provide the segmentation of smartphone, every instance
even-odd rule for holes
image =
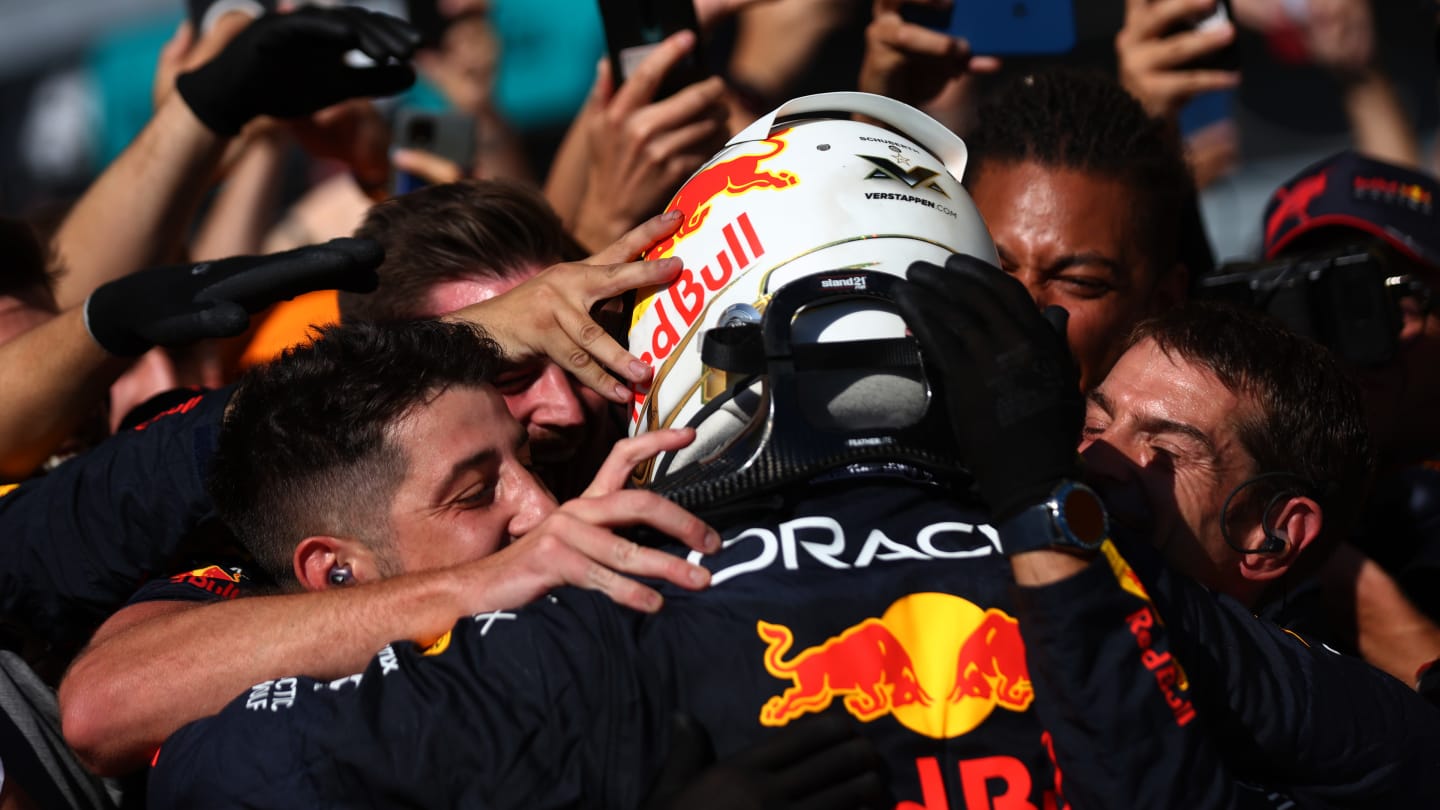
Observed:
[[[1230,43],[1220,50],[1193,60],[1184,66],[1189,69],[1226,70],[1235,70],[1239,68],[1239,56],[1236,41],[1232,39]],[[1229,0],[1217,0],[1214,11],[1194,18],[1169,32],[1171,34],[1188,29],[1199,32],[1207,31],[1234,21]]]
[[[396,111],[392,128],[392,147],[425,151],[446,159],[464,168],[473,165],[476,145],[476,121],[472,116],[460,113],[435,113],[402,107]],[[427,181],[409,172],[393,169],[391,181],[391,193],[396,196],[410,192],[427,185]]]
[[[689,29],[699,35],[700,28],[692,0],[598,0],[605,32],[612,73],[617,88],[658,44],[667,37],[681,30]],[[656,95],[657,99],[666,97],[689,85],[709,77],[699,44],[669,71]]]
[[[902,16],[910,21],[966,39],[974,54],[1000,56],[1036,56],[1066,54],[1073,50],[1077,41],[1074,0],[957,0],[949,10],[925,8],[910,6],[903,7]]]
[[[195,33],[200,34],[208,32],[220,18],[230,11],[241,11],[253,17],[257,17],[276,11],[277,4],[276,0],[188,0],[186,5],[188,18]]]

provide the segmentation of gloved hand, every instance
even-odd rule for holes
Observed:
[[[307,6],[286,14],[265,14],[249,25],[212,60],[177,79],[176,88],[196,116],[211,130],[226,137],[237,134],[248,121],[263,114],[287,119],[307,115],[346,99],[391,95],[409,87],[415,80],[414,70],[406,63],[421,41],[419,32],[401,19],[355,7],[325,8]],[[357,48],[376,62],[374,66],[356,67],[346,63],[345,54]]]
[[[1068,314],[1063,308],[1049,306],[1043,316],[1023,285],[1002,271],[972,256],[952,255],[943,268],[921,261],[911,265],[897,297],[900,313],[919,342],[931,381],[936,379],[964,457],[996,524],[1045,499],[1060,480],[1077,477],[1077,447],[1085,412],[1076,370],[1064,338]]]
[[[860,736],[846,717],[832,713],[806,717],[775,733],[772,737],[714,765],[709,739],[688,715],[678,714],[674,719],[669,756],[643,810],[841,810],[889,807],[893,802],[886,793],[879,755],[871,742]]]
[[[174,346],[206,338],[237,336],[246,329],[250,315],[278,301],[315,290],[340,289],[358,292],[373,291],[379,283],[375,270],[384,258],[383,249],[372,240],[345,238],[267,256],[239,256],[216,261],[149,269],[108,283],[95,290],[85,302],[84,317],[87,330],[100,346],[114,355],[137,356],[155,345]]]

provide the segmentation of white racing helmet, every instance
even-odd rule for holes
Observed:
[[[669,286],[640,291],[632,314],[628,349],[654,368],[653,385],[636,395],[627,420],[630,436],[658,428],[694,426],[701,439],[675,457],[665,454],[636,473],[640,483],[651,483],[720,448],[749,422],[758,398],[751,384],[748,399],[737,394],[736,379],[702,360],[703,333],[721,326],[758,323],[782,286],[825,274],[811,285],[817,290],[859,284],[876,272],[902,278],[909,264],[920,259],[942,265],[951,254],[964,253],[999,264],[988,231],[960,181],[968,157],[964,142],[938,122],[910,106],[881,96],[850,91],[800,97],[751,124],[684,184],[666,209],[685,214],[680,231],[648,252],[647,258],[682,257],[685,269]],[[795,343],[892,339],[905,335],[904,323],[884,301],[861,297],[837,301],[802,312],[792,322]],[[872,387],[868,408],[893,411],[884,401],[877,405]],[[855,112],[883,125],[850,120]]]

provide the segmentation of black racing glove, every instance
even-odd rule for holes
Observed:
[[[858,734],[850,720],[832,713],[803,718],[759,743],[715,764],[708,736],[688,715],[676,715],[673,722],[670,753],[642,810],[852,810],[888,807],[894,802],[886,793],[879,754],[871,742]]]
[[[1004,272],[972,256],[951,255],[944,268],[918,261],[907,270],[908,283],[897,294],[900,313],[919,342],[933,382],[938,371],[938,387],[947,407],[958,444],[996,523],[1044,500],[1061,480],[1077,476],[1077,446],[1085,412],[1077,372],[1064,339],[1068,313],[1060,307],[1049,307],[1042,316],[1023,284]]]
[[[392,95],[409,87],[415,80],[415,72],[406,62],[419,45],[420,33],[401,19],[355,7],[327,8],[308,6],[286,14],[264,14],[249,25],[212,60],[177,79],[177,90],[194,113],[211,131],[228,136],[237,134],[247,122],[260,115],[290,118],[307,115],[346,99]],[[372,59],[376,65],[359,68],[346,63],[345,54],[356,48]]]
[[[87,330],[100,346],[114,355],[137,356],[155,345],[175,346],[203,339],[238,335],[247,328],[249,316],[281,300],[316,290],[339,289],[360,292],[373,291],[379,283],[375,270],[384,258],[383,248],[372,240],[345,238],[267,256],[239,256],[216,261],[149,269],[108,283],[95,290],[85,302],[84,317]]]

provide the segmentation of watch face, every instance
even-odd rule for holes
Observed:
[[[1103,504],[1094,492],[1086,488],[1076,486],[1070,488],[1064,495],[1064,500],[1061,505],[1065,520],[1072,535],[1087,546],[1098,546],[1107,536],[1107,519]]]

